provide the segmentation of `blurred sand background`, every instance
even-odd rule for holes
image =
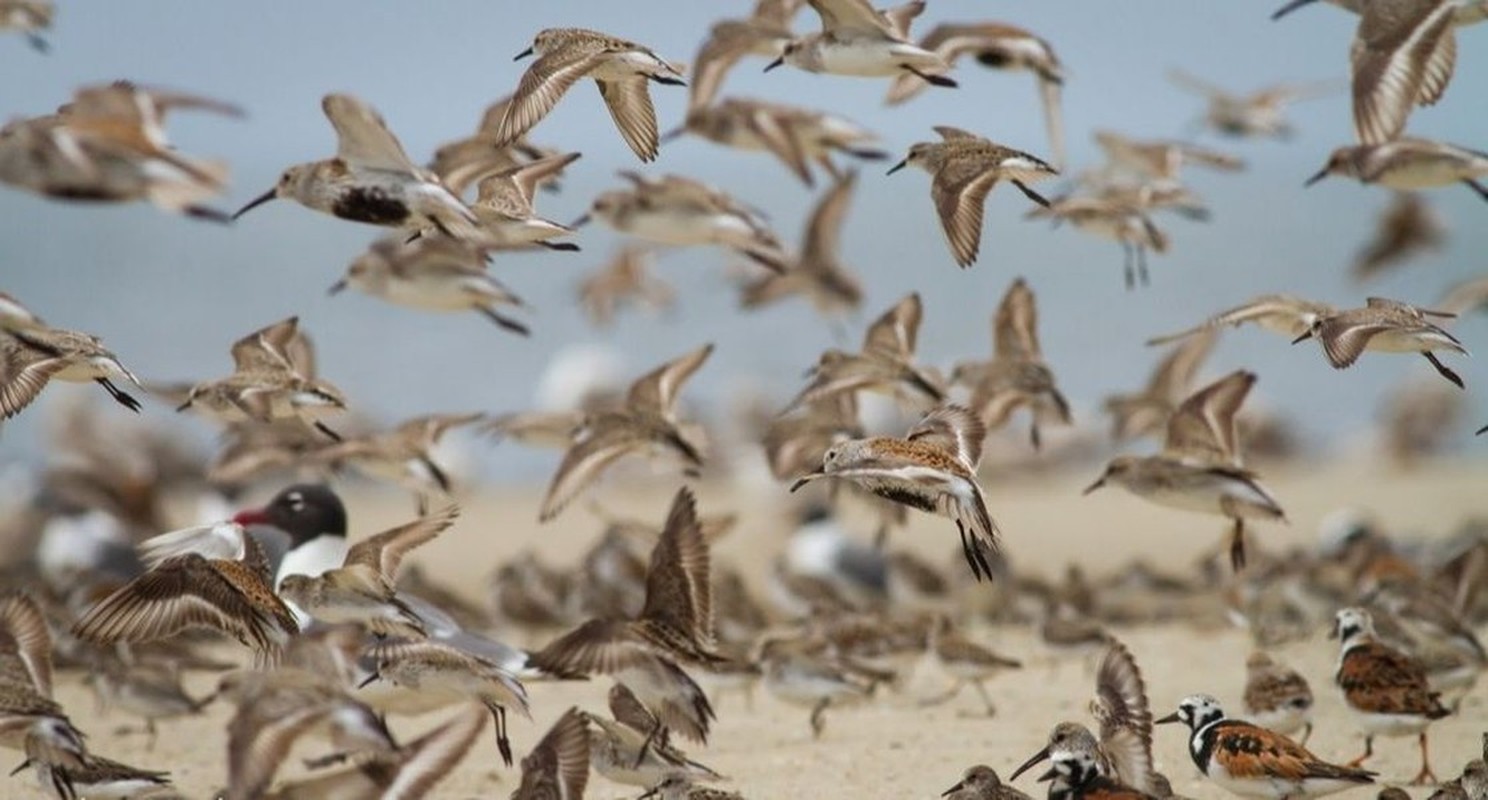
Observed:
[[[690,754],[734,779],[730,786],[750,798],[928,798],[940,795],[973,763],[990,763],[1003,777],[1042,745],[1050,727],[1063,719],[1088,721],[1092,671],[1078,659],[1054,661],[1031,627],[975,628],[977,638],[1025,662],[1025,668],[990,681],[988,689],[1000,712],[991,720],[980,715],[981,705],[970,688],[953,703],[920,709],[916,700],[945,686],[934,664],[920,663],[904,694],[883,693],[867,706],[829,711],[824,737],[811,740],[806,710],[780,703],[760,687],[751,711],[737,693],[722,698],[711,744]],[[1080,497],[1079,492],[1099,471],[1095,464],[1035,478],[988,478],[989,504],[1004,530],[1006,548],[1016,569],[1056,578],[1073,561],[1097,579],[1138,556],[1180,572],[1221,542],[1222,525],[1204,517],[1162,510],[1115,491]],[[1389,530],[1414,538],[1444,534],[1469,515],[1488,515],[1483,466],[1444,461],[1405,473],[1362,459],[1349,464],[1273,466],[1265,477],[1288,510],[1292,525],[1260,527],[1250,539],[1256,551],[1315,544],[1322,517],[1343,505],[1367,509]],[[580,503],[547,527],[536,525],[536,491],[488,490],[463,498],[466,512],[456,527],[412,557],[474,601],[485,603],[485,579],[497,563],[526,548],[534,548],[548,564],[571,565],[604,527]],[[59,695],[96,752],[141,766],[171,770],[184,797],[205,797],[224,784],[225,724],[230,709],[219,705],[204,716],[165,722],[153,751],[141,735],[115,735],[115,727],[136,722],[118,713],[99,715],[90,691],[71,673],[62,679]],[[1250,637],[1235,627],[1201,631],[1171,626],[1115,629],[1144,670],[1155,715],[1167,714],[1185,694],[1208,691],[1238,710]],[[706,483],[698,487],[701,513],[740,513],[740,524],[717,546],[718,559],[736,564],[758,585],[791,529],[788,496],[781,487],[753,491]],[[1321,628],[1312,640],[1276,651],[1311,680],[1317,699],[1315,732],[1309,746],[1326,759],[1345,760],[1361,753],[1362,741],[1331,680],[1337,653]],[[602,678],[585,683],[531,684],[533,721],[513,720],[512,740],[519,758],[570,704],[600,711],[610,682]],[[1488,728],[1488,708],[1481,683],[1456,716],[1431,726],[1433,763],[1442,778],[1453,777],[1480,748],[1480,733]],[[500,767],[489,725],[457,772],[431,795],[442,798],[504,797],[514,789],[519,773]],[[1177,726],[1157,729],[1156,757],[1179,793],[1199,799],[1229,796],[1200,778],[1186,755],[1184,728]],[[347,493],[354,538],[396,523],[413,514],[407,495],[364,490]],[[642,486],[613,481],[597,495],[614,512],[660,521],[675,484],[657,479]],[[918,514],[891,542],[963,571],[950,523]],[[1371,766],[1383,782],[1407,781],[1418,765],[1414,739],[1380,739]],[[451,715],[446,710],[418,718],[394,718],[389,722],[400,739],[410,739]],[[588,797],[635,797],[638,791],[593,776]],[[32,780],[18,777],[3,781],[5,797],[37,798]],[[187,684],[200,695],[209,692],[216,678],[196,674]],[[1036,797],[1044,796],[1032,772],[1016,784]],[[293,759],[321,754],[324,744],[300,744]],[[530,645],[518,631],[496,632],[515,645]],[[1373,797],[1373,787],[1351,795]]]

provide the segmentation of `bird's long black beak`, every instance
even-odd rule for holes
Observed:
[[[825,476],[825,472],[817,471],[799,477],[790,487],[789,492],[792,494],[811,481]]]
[[[1313,333],[1311,328],[1299,336],[1293,339],[1291,343],[1294,345],[1313,337]]]
[[[1037,752],[1021,765],[1009,776],[1008,781],[1010,782],[1017,779],[1017,777],[1035,765],[1049,758],[1049,748],[1046,746]]]
[[[907,158],[898,163],[889,170],[887,171],[886,175],[891,175],[904,168],[908,165]]]
[[[1307,179],[1304,183],[1304,187],[1309,187],[1322,180],[1328,176],[1329,171],[1326,167],[1321,170]]]
[[[380,673],[374,671],[366,678],[357,685],[358,689],[364,688],[380,679]]]
[[[347,288],[348,284],[347,280],[343,278],[332,284],[328,289],[327,294],[333,296],[341,292]]]
[[[782,56],[769,63],[768,65],[764,67],[763,72],[768,72],[784,64],[784,57]]]
[[[1178,723],[1182,721],[1177,711],[1153,721],[1154,725]]]
[[[1082,492],[1082,496],[1090,494],[1104,487],[1106,483],[1106,475],[1103,475],[1094,482],[1085,488]]]
[[[232,215],[231,219],[236,220],[249,211],[263,204],[276,199],[277,195],[277,187],[266,192],[248,203]]]
[[[513,61],[519,61],[534,54],[534,48],[530,47],[517,54],[513,59]]]
[[[957,792],[963,788],[966,782],[963,780],[941,793],[941,797],[947,797]]]
[[[662,134],[659,138],[660,143],[667,143],[687,133],[687,128],[684,126],[679,126]]]
[[[588,213],[585,213],[570,223],[568,227],[575,230],[589,224],[592,220],[592,214]]]
[[[1340,627],[1338,622],[1335,618],[1331,625],[1327,638],[1331,640],[1335,640],[1340,638]]]
[[[1315,1],[1313,0],[1291,0],[1276,11],[1271,16],[1271,20],[1277,20],[1298,9]]]

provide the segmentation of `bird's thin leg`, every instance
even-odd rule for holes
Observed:
[[[1133,247],[1129,242],[1122,242],[1124,254],[1123,268],[1124,272],[1125,288],[1129,290],[1133,289],[1135,281],[1133,262],[1134,258]]]
[[[141,409],[141,404],[135,398],[119,389],[110,379],[101,377],[94,380],[105,388],[110,394],[114,400],[134,412],[138,413]]]
[[[1017,179],[1012,179],[1011,183],[1016,187],[1031,200],[1040,205],[1046,208],[1051,206],[1050,201],[1039,193],[1033,190],[1022,181]]]
[[[1347,766],[1354,767],[1359,767],[1373,755],[1372,748],[1373,734],[1365,736],[1365,752],[1350,762]]]
[[[1146,249],[1143,245],[1139,244],[1135,246],[1140,284],[1145,287],[1150,285],[1150,281],[1147,262]]]
[[[813,739],[819,739],[824,729],[825,725],[824,713],[830,704],[830,699],[824,697],[813,707],[810,718],[810,723],[813,734]]]
[[[507,732],[506,717],[506,711],[504,706],[488,702],[487,706],[491,713],[495,722],[498,750],[506,766],[511,766],[513,762],[512,750]]]
[[[1419,785],[1436,784],[1440,781],[1431,769],[1429,763],[1427,741],[1427,733],[1423,730],[1419,735],[1418,740],[1421,753],[1421,769],[1412,780],[1410,785]]]
[[[1454,371],[1445,365],[1431,352],[1423,352],[1423,355],[1442,376],[1460,388],[1465,389],[1465,384],[1462,378]]]
[[[1304,746],[1310,737],[1313,730],[1313,723],[1309,721],[1305,725],[1302,737],[1297,743]]]
[[[978,692],[984,703],[987,717],[992,717],[996,715],[996,709],[981,680],[971,682]]]
[[[1244,569],[1246,562],[1244,543],[1244,523],[1242,518],[1236,518],[1232,529],[1229,553],[1233,572],[1238,573]]]
[[[953,79],[939,75],[933,75],[929,74],[910,66],[903,66],[905,70],[933,85],[948,88],[955,88],[959,84]]]

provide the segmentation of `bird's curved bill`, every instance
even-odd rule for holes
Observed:
[[[328,295],[335,295],[346,289],[348,284],[346,279],[342,279],[337,281],[328,288]]]
[[[1037,752],[1016,769],[1008,778],[1009,782],[1017,779],[1017,777],[1035,765],[1049,758],[1049,749],[1047,746]]]
[[[528,57],[534,54],[534,48],[529,47],[513,57],[513,61],[518,61]]]
[[[1313,0],[1291,0],[1276,11],[1271,16],[1271,20],[1277,20],[1298,9],[1315,1]]]
[[[1313,185],[1327,177],[1329,173],[1328,169],[1324,168],[1307,179],[1304,183],[1304,187],[1309,187]]]
[[[900,170],[906,167],[908,163],[907,159],[898,163],[889,170],[887,171],[886,175],[891,175]]]
[[[784,64],[784,57],[779,57],[764,67],[763,71],[768,72]]]
[[[589,224],[592,220],[592,215],[588,213],[585,213],[569,224],[568,228],[575,230]]]
[[[1294,345],[1304,341],[1312,337],[1314,335],[1310,329],[1294,339],[1290,342]]]
[[[364,688],[380,679],[380,673],[374,672],[369,675],[357,685],[358,689]]]
[[[799,477],[790,487],[789,492],[793,493],[811,481],[825,476],[825,472],[817,471]]]
[[[659,138],[660,143],[667,143],[685,134],[687,130],[685,126],[679,126],[662,134]]]
[[[1083,490],[1081,495],[1088,495],[1104,487],[1106,482],[1106,476],[1103,475]]]
[[[1180,722],[1181,720],[1177,712],[1175,712],[1153,721],[1153,725],[1166,724],[1170,724]]]
[[[947,797],[961,790],[965,786],[965,781],[958,782],[958,783],[941,793],[941,797]]]
[[[276,189],[271,189],[249,202],[232,215],[231,219],[235,220],[251,210],[263,204],[276,199],[277,195]]]

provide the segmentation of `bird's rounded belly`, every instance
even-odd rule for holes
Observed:
[[[409,207],[400,193],[381,186],[354,186],[345,190],[335,198],[330,211],[339,218],[372,224],[393,226],[403,224],[410,215]]]
[[[1360,712],[1361,726],[1366,732],[1377,735],[1394,736],[1405,736],[1416,735],[1426,728],[1430,720],[1423,716],[1413,715]]]
[[[459,282],[434,279],[429,280],[389,282],[384,296],[389,302],[408,307],[434,311],[461,311],[473,307],[472,295],[463,289]]]
[[[706,244],[713,241],[712,230],[715,223],[713,215],[681,212],[639,213],[632,218],[628,232],[639,237],[665,244],[683,245]]]
[[[919,59],[913,58],[914,47],[906,50],[904,46],[885,41],[864,40],[850,43],[824,46],[821,52],[823,71],[834,74],[870,77],[880,77],[898,75],[902,70],[902,65],[919,63]]]
[[[1423,189],[1445,186],[1467,177],[1471,177],[1472,173],[1454,160],[1444,159],[1413,164],[1387,171],[1374,181],[1380,185],[1397,189]]]

